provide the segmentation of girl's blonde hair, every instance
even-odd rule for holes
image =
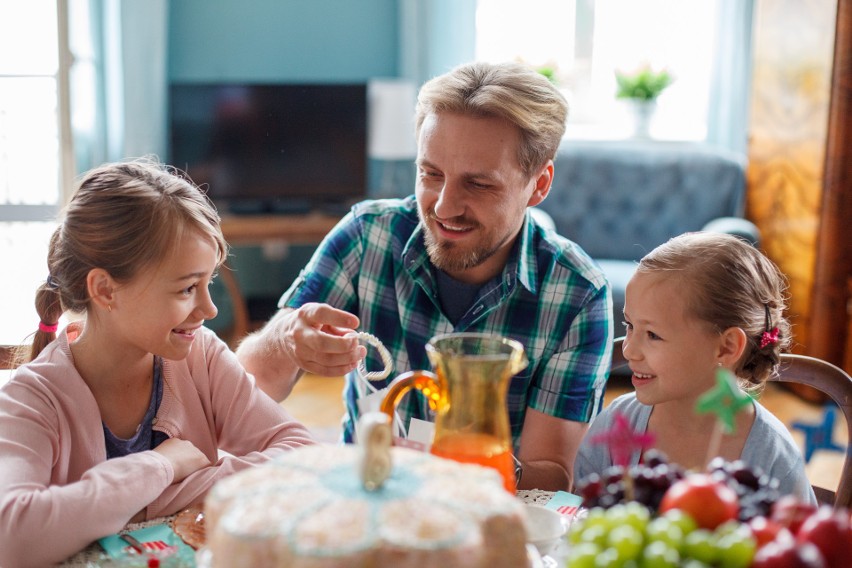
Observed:
[[[49,330],[66,310],[81,313],[87,311],[90,301],[87,286],[87,275],[94,268],[105,269],[117,282],[128,282],[146,268],[153,266],[166,257],[187,230],[195,230],[212,239],[217,246],[218,266],[224,262],[228,253],[228,246],[221,231],[218,213],[205,194],[178,170],[148,157],[130,161],[106,164],[85,173],[61,217],[61,222],[51,237],[48,255],[48,278],[36,291],[35,307],[42,323],[35,334],[30,348],[19,356],[18,363],[33,360],[57,335]]]
[[[707,323],[719,333],[731,327],[739,327],[746,333],[748,343],[734,371],[748,390],[759,390],[777,370],[781,352],[789,348],[791,341],[791,326],[785,316],[787,281],[777,266],[756,248],[743,240],[732,235],[702,232],[684,234],[671,239],[653,250],[641,260],[637,269],[638,273],[675,272],[682,282],[689,314]],[[770,333],[777,327],[777,341],[763,342],[764,332]]]
[[[445,112],[477,117],[494,117],[506,120],[520,129],[522,140],[518,152],[519,164],[526,175],[531,175],[550,159],[554,159],[561,139],[565,131],[568,114],[568,105],[563,95],[545,76],[526,66],[511,62],[496,64],[477,62],[459,66],[448,73],[434,78],[423,85],[419,92],[416,110],[416,131],[418,135],[427,115]]]

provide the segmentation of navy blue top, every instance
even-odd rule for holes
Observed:
[[[123,439],[114,435],[104,423],[103,426],[107,455],[107,459],[123,456],[153,449],[168,438],[165,433],[153,430],[153,423],[161,402],[163,391],[162,368],[162,358],[154,356],[154,362],[152,394],[148,409],[134,435],[128,439]]]

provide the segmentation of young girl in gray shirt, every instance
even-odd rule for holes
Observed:
[[[790,325],[784,316],[786,281],[777,267],[757,249],[734,236],[708,233],[688,233],[672,239],[645,255],[627,286],[624,312],[625,338],[622,349],[632,372],[633,392],[617,398],[594,420],[581,445],[575,462],[574,479],[578,484],[592,472],[601,473],[613,463],[608,446],[591,443],[596,436],[610,429],[617,413],[626,417],[632,430],[654,434],[654,447],[685,469],[705,470],[717,417],[711,413],[699,413],[695,410],[700,397],[715,386],[717,369],[725,368],[736,376],[741,390],[758,393],[778,367],[780,352],[790,344]],[[728,461],[740,460],[778,479],[780,494],[793,494],[806,502],[817,503],[805,472],[802,454],[786,427],[756,400],[735,415],[734,430],[721,436],[716,454]],[[638,451],[631,456],[631,466],[642,459]]]

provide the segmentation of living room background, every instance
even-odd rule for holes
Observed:
[[[73,163],[69,169],[77,174],[101,162],[147,153],[166,156],[166,88],[173,81],[365,81],[378,77],[401,77],[416,84],[476,56],[477,0],[313,0],[307,3],[294,0],[177,0],[34,0],[41,5],[66,7],[72,30],[70,40],[78,73],[72,73]],[[313,247],[268,246],[235,248],[232,263],[247,296],[269,300],[280,292],[303,264]],[[690,4],[713,4],[733,35],[718,45],[731,69],[713,70],[725,78],[749,74],[734,64],[749,59],[730,50],[746,42],[742,29],[750,29],[750,13],[757,2],[734,0],[690,0]],[[718,143],[732,147],[739,143],[747,124],[743,109],[749,105],[741,86],[723,85],[727,92],[712,94],[708,126],[735,125],[740,133]],[[16,286],[27,297],[43,277],[42,270],[46,237],[42,234],[27,234],[21,239],[34,249],[19,253],[38,263],[32,273],[20,274]],[[0,11],[8,25],[15,20],[15,1],[1,0]],[[227,296],[221,293],[221,314],[213,326],[228,325]],[[565,0],[576,11],[588,10],[593,0]],[[22,336],[0,337],[0,342],[18,342]],[[20,294],[10,292],[5,284],[3,297],[21,298]],[[19,59],[20,51],[6,50],[5,57]],[[375,183],[374,165],[370,163],[370,187]],[[23,327],[28,333],[32,326],[24,316]],[[55,176],[59,185],[63,176],[59,171]],[[538,16],[546,20],[551,14],[544,12]]]
[[[77,174],[105,161],[149,153],[165,158],[168,154],[166,124],[168,85],[174,82],[289,82],[364,81],[379,77],[401,77],[416,85],[460,63],[477,57],[477,0],[358,0],[316,0],[309,2],[266,0],[183,0],[174,3],[163,0],[37,0],[65,11],[70,32],[67,40],[75,61],[69,72],[73,163],[67,168]],[[246,296],[267,310],[271,301],[295,275],[312,250],[311,246],[236,247],[231,263]],[[213,328],[229,324],[229,299],[221,286],[216,286],[221,312]],[[36,267],[16,285],[16,292],[28,293],[42,276]],[[732,0],[692,0],[710,10],[722,10]],[[588,14],[595,2],[569,1],[570,11]],[[48,231],[43,229],[24,240],[45,247]],[[376,188],[379,165],[371,160],[367,187]],[[544,20],[553,14],[536,5],[529,7]],[[29,265],[44,257],[41,252],[25,253]],[[512,36],[535,37],[535,29]],[[565,28],[585,25],[581,18],[578,24],[565,21]],[[0,339],[9,343],[20,340],[17,335]],[[71,185],[56,178],[67,194]],[[735,3],[751,7],[752,1]],[[410,193],[410,185],[398,193]]]

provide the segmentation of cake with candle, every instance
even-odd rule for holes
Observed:
[[[307,567],[343,566],[352,567],[515,567],[527,565],[524,524],[525,509],[521,501],[503,489],[502,477],[493,469],[456,462],[402,447],[366,445],[310,446],[293,450],[267,464],[229,476],[215,485],[205,500],[207,545],[213,567],[248,566]]]

